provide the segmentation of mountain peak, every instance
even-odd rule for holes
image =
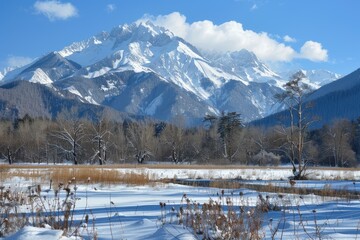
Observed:
[[[219,53],[215,54],[207,54],[207,57],[211,59],[216,65],[216,66],[249,82],[267,82],[271,81],[271,83],[277,86],[283,85],[279,82],[280,77],[262,62],[260,61],[254,53],[245,49],[234,52],[228,52],[224,54]]]
[[[145,42],[147,41],[153,43],[159,36],[163,35],[169,38],[173,38],[174,36],[170,31],[162,27],[156,26],[150,21],[141,21],[129,24],[120,25],[116,27],[111,30],[109,36],[117,41],[115,44],[121,42],[128,40],[133,41],[141,41]]]
[[[230,53],[231,58],[237,61],[241,64],[252,64],[259,65],[260,61],[254,53],[245,49],[241,49],[241,50],[233,52]]]
[[[155,25],[150,21],[145,21],[147,22],[142,21],[137,24],[136,23],[138,29],[142,30],[142,32],[146,32],[152,34],[150,35],[155,36],[161,34],[165,32],[165,29],[161,27]]]

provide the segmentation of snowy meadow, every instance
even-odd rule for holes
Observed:
[[[308,175],[311,180],[298,181],[292,182],[287,179],[292,174],[290,168],[272,168],[228,166],[224,168],[217,166],[142,165],[120,165],[99,167],[89,166],[13,166],[1,165],[0,172],[0,238],[9,239],[186,239],[357,239],[360,233],[360,203],[359,199],[360,183],[360,172],[352,169],[309,169]]]

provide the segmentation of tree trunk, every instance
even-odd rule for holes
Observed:
[[[76,143],[74,140],[73,145],[73,160],[75,165],[79,165],[78,164],[76,153]]]
[[[7,157],[9,165],[13,164],[12,163],[12,155],[9,147],[7,147]]]
[[[223,141],[224,155],[225,158],[228,159],[227,145],[225,139]]]
[[[102,155],[102,151],[101,140],[99,137],[98,144],[98,155],[99,165],[103,165]]]

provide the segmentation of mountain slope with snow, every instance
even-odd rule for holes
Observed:
[[[279,75],[274,72],[267,66],[257,58],[255,54],[244,49],[236,52],[230,52],[223,54],[207,54],[208,58],[212,60],[216,66],[226,71],[242,78],[247,82],[266,82],[276,86],[281,87],[284,83]]]
[[[204,78],[209,79],[216,88],[220,87],[225,81],[232,79],[241,81],[242,79],[236,76],[225,72],[213,66],[205,59],[201,56],[193,46],[164,29],[147,22],[136,24],[120,26],[114,29],[108,34],[103,33],[100,37],[95,37],[81,43],[76,43],[59,51],[60,55],[80,64],[85,67],[78,73],[83,76],[90,78],[98,77],[110,72],[128,71],[131,70],[135,72],[153,72],[160,76],[165,81],[172,82],[180,87],[197,95],[203,99],[209,98],[210,94],[208,90],[203,88],[200,81]],[[74,46],[82,46],[77,48]]]
[[[127,118],[131,118],[129,115],[123,114],[105,106],[98,106],[80,101],[72,94],[66,91],[59,91],[42,84],[23,81],[19,80],[0,86],[0,119],[8,118],[12,119],[17,118],[22,118],[27,114],[33,117],[45,117],[51,119],[56,119],[62,112],[70,111],[70,109],[76,109],[78,117],[87,117],[90,119],[95,119],[105,113],[110,119],[119,120]]]
[[[328,84],[342,77],[340,74],[338,74],[325,70],[307,70],[299,69],[301,70],[296,70],[285,72],[281,74],[282,78],[286,80],[289,80],[294,73],[298,71],[302,71],[306,77],[305,81],[303,82],[307,84],[310,86],[315,90],[319,89],[319,88]]]
[[[156,26],[150,22],[118,26],[108,32],[103,32],[84,41],[71,44],[59,51],[50,53],[19,69],[9,72],[2,80],[3,84],[18,80],[24,80],[45,85],[59,91],[67,91],[84,103],[108,106],[117,110],[139,115],[148,115],[155,118],[169,121],[179,116],[186,118],[190,124],[198,123],[205,114],[217,114],[223,111],[235,111],[241,113],[243,120],[248,121],[261,118],[277,111],[278,107],[274,108],[275,102],[273,96],[277,93],[283,91],[282,86],[286,81],[257,58],[255,54],[246,50],[230,53],[218,54],[200,52],[192,45],[163,28]],[[312,85],[315,89],[327,81],[331,81],[329,74],[323,73],[310,72],[310,78],[314,80]]]

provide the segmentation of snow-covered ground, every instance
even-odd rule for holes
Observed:
[[[228,189],[224,190],[210,187],[197,187],[174,184],[156,183],[143,186],[138,186],[118,184],[107,185],[91,182],[87,184],[71,185],[72,197],[75,201],[74,222],[71,230],[64,237],[62,231],[45,228],[35,228],[29,225],[4,239],[41,240],[62,239],[91,239],[95,236],[99,239],[202,239],[203,235],[196,234],[193,229],[185,224],[179,224],[178,216],[181,207],[186,208],[188,203],[192,205],[209,203],[210,199],[223,205],[226,216],[227,210],[227,200],[240,215],[240,206],[246,207],[246,214],[250,214],[251,209],[259,202],[259,192],[247,189]],[[360,200],[338,199],[308,195],[303,196],[288,194],[267,193],[263,192],[262,197],[278,207],[277,211],[264,212],[261,216],[261,236],[266,239],[271,239],[273,233],[275,239],[355,239],[360,236]],[[285,176],[281,174],[288,169],[279,169],[271,173],[248,169],[237,172],[233,170],[199,169],[195,170],[183,169],[152,169],[137,169],[143,173],[147,172],[152,178],[174,178],[174,173],[179,178],[233,178],[241,175],[256,179],[263,179],[267,181],[258,181],[259,184],[267,184],[286,185],[288,181],[277,181]],[[341,189],[358,190],[358,171],[350,171],[355,178],[351,181],[307,181],[299,182],[294,186],[312,188],[322,188],[329,185]],[[8,188],[27,191],[28,185],[34,183],[18,178],[12,178],[4,181],[0,184]],[[44,187],[40,194],[45,201],[52,201],[55,197],[55,192]],[[213,229],[207,229],[213,237],[219,236],[220,232]],[[323,174],[327,176],[336,174],[327,169]],[[87,225],[79,223],[84,223],[86,214],[90,217]],[[65,191],[61,191],[59,199],[65,199]],[[122,171],[138,171],[134,169],[123,169]],[[165,202],[166,206],[161,207],[160,204]],[[22,211],[27,211],[23,206]]]

